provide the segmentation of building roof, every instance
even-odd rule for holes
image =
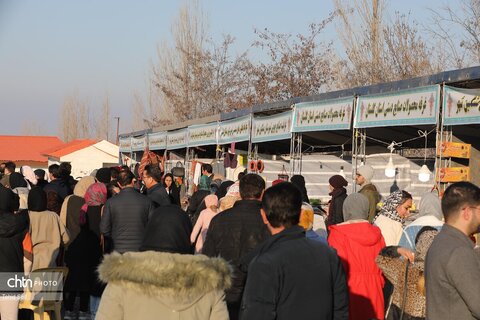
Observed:
[[[52,148],[43,150],[43,154],[48,157],[52,157],[60,159],[60,158],[64,156],[85,148],[95,144],[98,142],[96,140],[86,139],[82,139],[80,140],[74,140],[57,147]]]
[[[12,161],[16,162],[23,161],[48,162],[48,158],[42,153],[46,149],[58,147],[64,144],[58,137],[52,136],[14,136],[0,135],[0,161]]]

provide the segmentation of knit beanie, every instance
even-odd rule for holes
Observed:
[[[343,176],[339,175],[335,175],[329,178],[329,184],[336,189],[338,188],[345,187],[349,184],[348,183]]]
[[[366,183],[370,183],[372,178],[373,178],[374,173],[374,169],[369,165],[366,165],[362,166],[357,169],[357,173],[362,176],[363,176],[366,182]]]

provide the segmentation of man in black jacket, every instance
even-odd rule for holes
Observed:
[[[323,243],[306,238],[304,229],[298,225],[302,202],[302,196],[299,190],[291,183],[285,182],[276,185],[266,190],[262,200],[261,216],[273,236],[254,250],[257,254],[249,264],[247,280],[243,297],[241,318],[251,320],[259,319],[263,320],[274,319],[348,319],[348,289],[342,265],[335,251]]]
[[[167,193],[165,188],[161,182],[162,174],[158,166],[146,165],[144,170],[142,174],[142,179],[147,189],[147,197],[154,203],[155,207],[165,206],[171,204],[170,198]]]
[[[116,196],[111,198],[106,202],[100,224],[100,231],[105,237],[112,238],[114,251],[122,253],[130,251],[138,251],[142,243],[147,223],[151,214],[154,210],[154,206],[151,200],[139,193],[133,188],[134,184],[134,174],[130,171],[123,171],[119,174],[118,181],[121,190]]]
[[[247,174],[240,181],[240,192],[241,200],[237,201],[232,209],[223,211],[213,218],[209,226],[205,243],[203,247],[202,253],[208,256],[213,257],[220,256],[231,263],[234,269],[232,288],[226,291],[226,300],[229,311],[230,319],[238,319],[239,310],[245,279],[239,268],[241,259],[260,243],[264,241],[269,236],[269,232],[260,215],[261,200],[265,187],[265,182],[261,176],[254,174]]]

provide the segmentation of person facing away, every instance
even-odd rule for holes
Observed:
[[[381,269],[384,275],[393,285],[393,290],[391,304],[389,308],[387,319],[392,320],[400,319],[403,311],[403,319],[410,319],[419,320],[425,318],[425,300],[424,283],[423,279],[425,257],[429,248],[438,232],[435,228],[426,226],[419,231],[415,240],[416,244],[416,249],[415,253],[406,248],[398,246],[391,246],[383,248],[376,260],[376,263]]]
[[[371,183],[371,181],[374,175],[374,169],[369,165],[363,165],[357,169],[355,181],[361,188],[358,192],[366,196],[369,201],[369,215],[368,219],[371,224],[377,213],[377,205],[381,199],[381,197],[375,185]]]
[[[345,188],[348,184],[344,177],[340,175],[335,175],[329,178],[329,187],[330,193],[328,194],[332,197],[329,206],[328,212],[328,216],[327,225],[333,225],[344,222],[343,213],[343,204],[347,196],[347,192]]]
[[[245,283],[244,273],[240,272],[240,267],[241,259],[259,244],[269,237],[269,232],[260,215],[261,200],[265,187],[265,182],[263,178],[256,174],[247,174],[241,178],[239,186],[241,200],[236,201],[233,207],[222,212],[217,215],[211,220],[202,252],[206,255],[212,257],[220,256],[228,261],[232,264],[234,275],[231,289],[226,291],[226,300],[229,311],[230,319],[238,319],[240,304]]]
[[[284,182],[269,188],[265,191],[262,201],[261,217],[271,233],[271,237],[255,249],[256,256],[249,262],[247,280],[243,297],[240,318],[250,320],[263,319],[348,319],[348,291],[344,273],[341,262],[334,250],[323,243],[306,238],[304,229],[298,225],[302,203],[302,194],[292,183]]]
[[[478,232],[480,225],[480,188],[469,182],[459,182],[451,185],[445,191],[441,201],[445,222],[441,230],[434,240],[427,254],[425,264],[426,298],[427,309],[426,314],[426,319],[480,319],[480,259],[474,249],[474,244],[468,236]]]
[[[162,173],[159,167],[151,165],[146,165],[142,174],[142,179],[144,182],[147,189],[147,196],[154,204],[156,208],[161,206],[165,206],[171,204],[171,200],[161,182]]]
[[[181,229],[186,224],[190,223],[184,212],[177,205],[170,205],[163,208],[162,212],[154,215],[147,228],[140,252],[128,252],[122,255],[115,253],[106,256],[99,268],[99,274],[101,279],[108,284],[102,296],[96,319],[153,320],[161,319],[166,320],[188,319],[203,320],[223,320],[228,319],[228,312],[226,307],[224,291],[231,286],[231,269],[226,261],[218,257],[210,258],[203,255],[197,255],[185,254],[185,244],[190,245],[189,233],[183,232],[177,232],[175,238],[162,237],[163,233],[173,229]]]
[[[48,181],[45,180],[45,176],[46,174],[45,170],[41,169],[37,169],[33,171],[37,180],[37,186],[43,188],[48,184]]]
[[[432,227],[440,231],[443,225],[443,214],[441,208],[441,202],[437,194],[429,192],[429,193],[424,194],[419,203],[419,213],[416,219],[404,228],[399,244],[399,246],[406,248],[412,251],[415,251],[415,240],[419,231],[426,226]]]
[[[72,193],[72,191],[61,177],[61,173],[60,166],[56,164],[51,164],[48,168],[50,182],[43,188],[47,194],[47,206],[48,210],[56,212],[58,214],[60,214],[61,209],[63,202],[66,197]]]
[[[195,253],[198,254],[202,253],[203,244],[204,244],[210,223],[213,218],[218,212],[218,199],[216,195],[212,194],[205,197],[204,202],[205,200],[206,209],[202,210],[198,218],[191,234],[191,238],[190,239],[192,244],[195,244]]]
[[[100,232],[113,241],[113,250],[122,253],[130,251],[136,251],[140,248],[147,223],[154,210],[154,206],[151,200],[134,189],[135,177],[131,171],[123,171],[119,174],[118,181],[119,187],[122,189],[118,195],[107,200],[100,223]]]
[[[14,193],[18,194],[20,201],[20,206],[19,208],[23,210],[28,208],[28,203],[27,205],[29,191],[28,186],[28,184],[23,175],[17,172],[14,172],[10,174],[9,183],[10,181],[10,188]]]
[[[405,219],[409,214],[409,210],[412,205],[412,198],[411,194],[403,190],[392,192],[385,201],[380,212],[373,221],[373,224],[379,227],[382,233],[386,246],[398,245],[403,232],[403,224]]]
[[[290,182],[299,189],[302,195],[302,201],[308,203],[310,203],[308,196],[305,179],[302,175],[294,175],[290,178]]]
[[[345,222],[338,224],[329,227],[330,233],[328,240],[330,246],[337,250],[338,255],[342,262],[347,278],[349,293],[349,319],[382,319],[384,315],[384,299],[382,290],[384,285],[384,280],[382,274],[375,261],[375,259],[382,248],[386,245],[379,228],[368,223],[369,201],[365,196],[359,193],[353,193],[346,198],[343,205],[343,213]]]
[[[320,241],[327,244],[327,231],[323,229],[320,229],[321,232],[317,233],[317,232],[313,230],[314,216],[315,216],[313,207],[309,204],[304,202],[302,204],[299,225],[305,229],[306,237],[313,240]]]
[[[33,187],[29,194],[28,201],[28,205],[30,224],[30,232],[33,250],[33,261],[32,270],[36,270],[42,268],[56,267],[56,260],[62,245],[65,246],[69,243],[70,239],[66,226],[62,223],[59,216],[54,212],[47,210],[47,196],[45,191],[39,187]]]

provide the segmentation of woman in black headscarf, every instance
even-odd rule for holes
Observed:
[[[234,181],[228,180],[222,182],[218,190],[216,191],[216,195],[218,199],[220,199],[224,197],[227,193],[229,187],[234,184]]]
[[[301,175],[293,175],[290,180],[290,182],[296,186],[300,191],[302,195],[302,201],[308,203],[310,203],[307,192],[306,187],[306,185],[304,177]]]
[[[16,213],[19,207],[19,200],[18,195],[14,194],[10,189],[0,186],[0,272],[24,272],[24,263],[23,258],[24,256],[22,243],[25,236],[28,231],[28,213],[24,210]],[[5,319],[17,319],[18,313],[18,299],[0,300],[0,318]]]
[[[174,204],[180,206],[180,191],[178,187],[175,182],[173,175],[170,173],[166,173],[163,179],[163,184],[170,199],[172,204]]]
[[[23,175],[17,172],[13,172],[10,176],[10,187],[12,191],[18,195],[20,200],[20,204],[19,208],[22,209],[27,209],[27,202],[29,191],[27,182],[23,176]]]

